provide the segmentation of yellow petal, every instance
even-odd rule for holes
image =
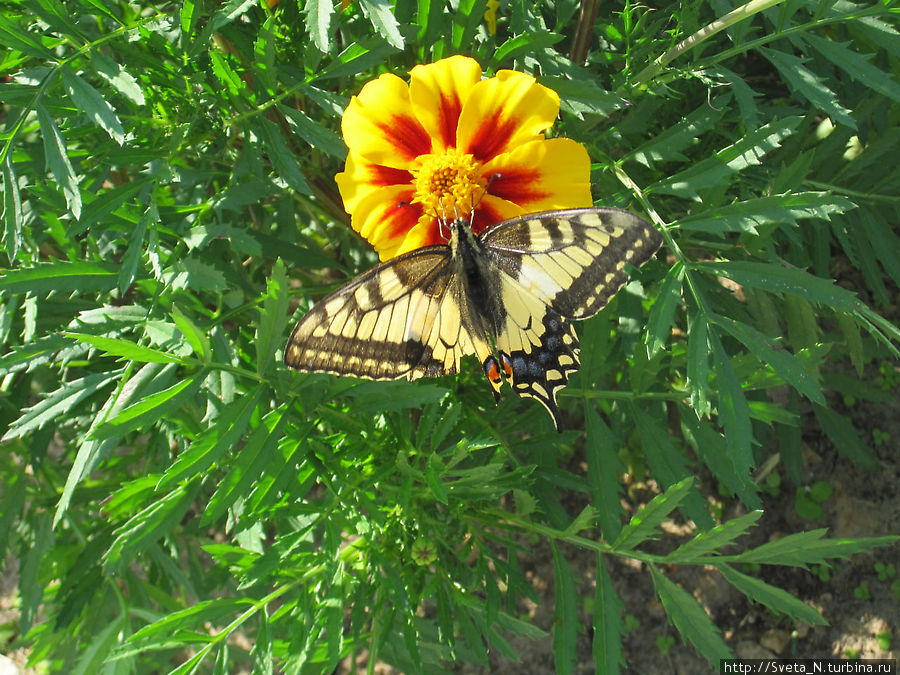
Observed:
[[[409,87],[403,80],[392,74],[384,74],[375,80],[368,82],[357,96],[352,97],[342,119],[342,131],[345,142],[351,151],[373,164],[403,169],[409,167],[417,156],[431,152],[431,140],[429,135],[414,116],[409,97]]]
[[[566,138],[531,141],[497,157],[483,166],[482,175],[489,180],[488,192],[492,195],[522,207],[524,213],[561,208],[589,207],[593,205],[590,186],[590,159],[586,150],[581,144]]]
[[[415,66],[410,72],[410,98],[414,114],[432,139],[433,152],[456,146],[458,121],[463,105],[467,100],[472,89],[481,79],[482,71],[478,62],[471,58],[458,55],[443,59],[431,64]]]
[[[362,157],[351,151],[348,155],[344,171],[335,176],[344,205],[346,211],[351,214],[357,210],[359,202],[368,195],[381,188],[394,185],[402,185],[411,191],[413,182],[413,175],[406,170],[366,162]]]
[[[556,92],[539,84],[530,76],[516,71],[502,70],[493,78],[479,82],[473,87],[461,113],[457,138],[457,146],[461,151],[472,154],[477,160],[485,162],[524,143],[544,138],[542,132],[551,126],[559,111],[559,98]]]
[[[422,217],[422,210],[418,205],[410,203],[413,189],[409,186],[391,186],[378,189],[362,198],[351,215],[351,226],[364,238],[371,243],[383,261],[393,257]]]

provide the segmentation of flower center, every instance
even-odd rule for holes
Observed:
[[[472,155],[463,153],[454,148],[448,148],[439,153],[419,156],[420,167],[413,170],[415,189],[415,196],[412,201],[422,204],[426,212],[430,212],[439,217],[452,217],[466,214],[472,210],[475,200],[481,195],[485,182],[480,176],[478,170],[479,166]]]

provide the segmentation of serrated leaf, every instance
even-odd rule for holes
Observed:
[[[241,496],[249,493],[251,484],[256,482],[264,472],[277,448],[282,435],[286,421],[285,412],[287,405],[283,405],[266,415],[250,435],[246,444],[230,465],[229,471],[220,482],[210,500],[203,516],[203,523],[213,523]]]
[[[165,417],[168,412],[195,396],[206,374],[201,372],[160,392],[146,397],[139,402],[123,410],[119,414],[96,427],[90,435],[90,440],[102,440],[121,436],[127,433],[141,428],[145,425],[154,423]]]
[[[719,630],[695,598],[660,573],[654,565],[649,565],[657,595],[660,599],[669,619],[675,626],[684,640],[689,641],[701,656],[707,659],[711,666],[717,669],[720,660],[732,658],[732,653],[722,638]]]
[[[182,359],[177,356],[151,348],[140,345],[129,340],[72,332],[63,332],[65,336],[97,348],[112,356],[122,357],[120,359],[141,362],[168,363],[181,363]]]
[[[695,200],[699,198],[698,191],[726,186],[732,175],[748,167],[762,163],[768,154],[779,147],[782,140],[791,135],[801,121],[799,117],[789,117],[782,120],[777,120],[749,133],[733,144],[719,151],[713,156],[693,164],[681,171],[648,187],[644,192],[651,192],[675,195]]]
[[[128,638],[126,642],[113,652],[113,658],[119,658],[133,649],[148,647],[161,643],[178,634],[203,626],[207,623],[219,625],[220,620],[231,615],[237,615],[252,606],[252,601],[244,599],[218,598],[217,599],[200,601],[184,609],[172,612],[141,628]]]
[[[842,196],[819,192],[804,192],[803,193],[776,195],[749,199],[687,216],[678,220],[678,228],[682,229],[721,234],[727,232],[745,232],[758,235],[757,227],[771,223],[796,225],[799,219],[818,218],[829,220],[833,214],[841,214],[857,206]]]
[[[110,137],[121,146],[125,140],[125,133],[121,123],[114,109],[102,96],[96,89],[65,65],[61,69],[62,81],[70,98],[80,111],[106,132]]]
[[[844,539],[824,538],[827,530],[823,528],[815,530],[791,534],[736,555],[722,557],[730,563],[751,563],[792,566],[806,569],[808,565],[822,564],[833,558],[847,558],[853,554],[866,552],[878,547],[890,545],[900,540],[900,536],[888,536],[868,538]]]
[[[7,155],[3,163],[3,212],[2,216],[3,222],[2,243],[11,261],[16,259],[22,240],[23,216],[21,198],[15,170],[12,161],[11,153]]]
[[[827,622],[818,611],[782,589],[770,585],[757,578],[743,574],[726,565],[717,565],[716,567],[726,580],[747,596],[752,601],[762,604],[774,612],[785,614],[794,619],[802,620],[811,625],[827,625]]]
[[[45,48],[39,39],[23,26],[17,23],[6,13],[0,13],[0,42],[10,49],[14,49],[33,57],[43,60],[54,60],[54,54]]]
[[[720,340],[716,334],[711,333],[710,338],[715,366],[718,396],[717,410],[720,422],[724,428],[727,449],[738,474],[748,474],[754,464],[752,449],[753,435],[749,408],[743,389]]]
[[[329,0],[310,0],[305,3],[303,12],[306,17],[306,28],[316,47],[323,53],[328,53],[330,48],[330,31],[331,19],[334,12],[334,3]]]
[[[546,30],[542,30],[521,34],[510,38],[497,48],[492,59],[494,63],[500,63],[517,58],[524,54],[547,48],[563,40],[565,36]]]
[[[688,477],[670,487],[638,510],[621,532],[619,536],[612,545],[612,549],[623,550],[631,550],[644,541],[653,537],[657,532],[659,526],[665,519],[688,495],[693,485],[693,477]]]
[[[877,470],[878,464],[871,448],[862,441],[852,423],[844,416],[822,405],[814,404],[813,411],[822,429],[833,443],[840,454],[869,470]]]
[[[125,292],[135,280],[137,268],[143,251],[144,241],[148,227],[152,222],[155,226],[159,221],[159,215],[155,202],[151,201],[138,223],[137,227],[131,235],[127,250],[122,259],[121,268],[119,275],[119,289],[121,293]]]
[[[803,36],[803,41],[811,45],[838,68],[846,72],[851,78],[872,90],[892,100],[900,102],[900,85],[892,79],[891,73],[883,71],[869,62],[875,56],[871,54],[862,54],[855,50],[847,48],[852,42],[836,42],[828,40],[809,31]]]
[[[641,446],[652,474],[664,488],[675,487],[690,476],[686,456],[673,442],[666,429],[652,417],[636,406],[632,411],[641,441]],[[681,508],[685,515],[703,528],[712,527],[713,522],[699,493],[691,487],[683,501]]]
[[[273,267],[272,273],[268,280],[266,293],[260,309],[255,339],[257,362],[257,372],[261,375],[268,371],[276,351],[284,339],[284,330],[289,319],[288,311],[290,298],[285,267],[280,257]]]
[[[279,104],[278,108],[285,116],[292,131],[311,146],[343,161],[347,155],[347,147],[339,136],[331,130],[308,117],[301,111]]]
[[[91,64],[99,75],[105,79],[111,87],[138,106],[143,106],[145,102],[144,94],[137,79],[127,72],[122,64],[116,62],[99,50],[93,50],[91,54]]]
[[[620,498],[622,489],[619,477],[626,470],[618,455],[618,451],[621,443],[605,423],[593,406],[587,406],[585,413],[585,423],[586,435],[585,450],[588,468],[587,479],[591,496],[591,502],[598,510],[598,519],[603,538],[608,542],[615,540],[621,531],[624,512]]]
[[[687,157],[680,151],[696,144],[704,133],[715,126],[724,113],[725,107],[721,98],[708,105],[706,103],[689,114],[683,119],[651,137],[626,156],[625,159],[632,159],[650,168],[654,168],[657,163],[676,161],[687,161]]]
[[[178,329],[182,334],[196,356],[201,359],[206,363],[209,363],[211,356],[211,351],[209,339],[205,332],[198,327],[177,305],[174,305],[171,315],[174,322]]]
[[[687,383],[690,390],[691,402],[698,415],[708,415],[710,411],[710,404],[707,393],[709,386],[709,325],[707,319],[700,315],[695,315],[691,321],[688,334],[687,357]]]
[[[731,543],[746,533],[748,529],[756,523],[762,515],[762,510],[756,510],[732,519],[707,531],[700,532],[667,556],[664,562],[671,563],[685,563],[698,561],[698,559]]]
[[[682,284],[684,276],[684,264],[679,261],[669,269],[649,315],[645,339],[651,357],[657,353],[669,340],[674,319],[675,309],[682,300]]]
[[[260,136],[273,167],[280,177],[294,190],[302,194],[312,195],[312,192],[302,172],[293,155],[289,150],[279,130],[273,123],[266,119],[261,119],[259,128]]]
[[[565,674],[574,672],[578,629],[580,625],[578,613],[578,596],[574,581],[574,576],[567,562],[560,552],[555,542],[551,542],[554,567],[555,593],[555,603],[553,627],[552,631],[555,672]]]
[[[404,46],[404,40],[399,31],[399,24],[392,11],[390,3],[385,0],[360,0],[360,7],[378,33],[382,37],[392,46],[402,50]]]
[[[235,447],[249,425],[250,418],[256,408],[263,390],[261,384],[226,406],[221,413],[214,421],[166,471],[156,488],[161,490],[181,480],[195,476],[219,461],[226,453]]]
[[[808,60],[783,51],[759,46],[758,51],[772,63],[793,92],[801,97],[836,121],[856,131],[857,125],[849,110],[841,106],[834,92],[827,87],[822,79],[804,65]]]
[[[622,652],[622,645],[625,632],[622,616],[625,606],[615,589],[608,571],[604,564],[602,555],[597,553],[596,580],[593,612],[592,616],[593,636],[593,653],[596,672],[608,675],[614,675],[626,664]]]
[[[96,393],[117,379],[122,372],[114,371],[94,374],[63,384],[59,388],[45,396],[41,401],[30,408],[26,408],[24,414],[12,423],[2,439],[4,441],[22,437],[26,434],[42,427],[49,422],[56,422],[61,414],[72,411],[80,402]]]
[[[62,191],[69,209],[76,219],[80,218],[82,206],[81,194],[76,175],[68,156],[64,140],[56,124],[42,105],[38,103],[35,108],[41,131],[46,162],[57,185]]]
[[[713,322],[738,340],[762,361],[769,364],[786,382],[792,386],[800,393],[815,403],[824,404],[825,400],[821,387],[812,375],[803,365],[798,358],[785,350],[764,335],[748,324],[724,317],[715,317]]]

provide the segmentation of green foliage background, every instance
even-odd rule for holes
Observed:
[[[621,665],[622,608],[603,562],[610,554],[643,560],[672,624],[713,664],[731,652],[698,603],[665,575],[667,565],[713,565],[751,600],[814,624],[824,620],[809,606],[741,571],[744,563],[806,566],[868,549],[889,540],[828,540],[822,531],[798,533],[752,550],[726,547],[756,522],[761,502],[751,469],[770,459],[796,484],[803,481],[799,419],[810,408],[840,451],[868,470],[878,463],[849,421],[828,406],[828,389],[861,385],[831,379],[829,364],[848,358],[856,368],[897,358],[900,332],[877,313],[900,285],[898,73],[897,2],[753,2],[733,11],[725,1],[674,3],[657,7],[590,2],[502,3],[496,36],[487,32],[484,1],[362,0],[343,9],[330,2],[143,3],[25,0],[0,11],[0,165],[3,175],[0,392],[0,561],[18,558],[21,617],[17,643],[30,647],[32,659],[62,673],[228,671],[252,661],[254,672],[330,673],[343,655],[360,649],[407,672],[438,672],[454,660],[488,664],[488,648],[515,659],[508,636],[544,634],[516,613],[517,598],[537,597],[517,564],[526,539],[552,548],[557,583],[553,645],[558,672],[572,672],[583,615],[591,622],[597,671],[616,672]],[[347,152],[338,134],[341,111],[365,80],[456,53],[474,55],[489,72],[509,67],[533,73],[564,100],[558,132],[588,145],[598,203],[643,212],[666,234],[663,249],[599,316],[581,325],[583,367],[561,398],[570,430],[559,436],[536,403],[508,395],[497,409],[475,364],[459,377],[426,382],[371,383],[287,372],[280,362],[289,324],[321,294],[374,263],[374,256],[349,230],[333,180]],[[699,533],[667,556],[651,555],[640,548],[678,508]],[[654,479],[666,491],[625,523],[618,480],[624,471]],[[581,599],[560,543],[597,551],[596,597]],[[866,301],[830,280],[834,257],[846,257],[862,275]],[[718,491],[747,505],[746,515],[717,525],[705,496]],[[572,453],[584,454],[586,476],[561,468]],[[561,497],[580,494],[585,510],[570,514]],[[691,480],[703,465],[715,476],[713,486]],[[248,653],[228,639],[238,632],[254,646]]]

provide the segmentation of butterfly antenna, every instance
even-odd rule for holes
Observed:
[[[488,192],[493,181],[501,177],[499,172],[491,175],[482,190],[477,199],[473,201],[469,216],[469,220],[470,226],[474,226],[474,222],[475,212],[478,206],[484,197]]]

